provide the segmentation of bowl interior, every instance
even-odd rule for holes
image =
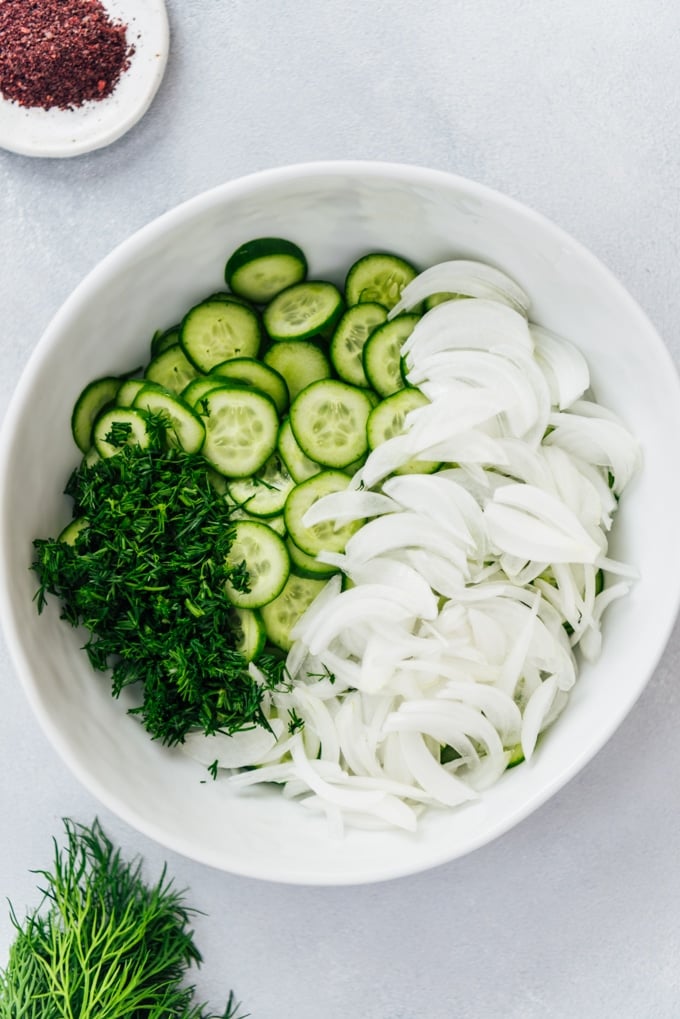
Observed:
[[[667,350],[639,308],[603,266],[571,238],[538,215],[492,191],[444,173],[388,164],[314,164],[265,172],[224,185],[172,211],[128,240],[91,273],[60,311],[36,349],[7,413],[0,455],[0,606],[10,649],[31,704],[50,739],[80,780],[113,811],[150,837],[197,860],[240,874],[281,881],[334,884],[377,880],[414,872],[461,855],[508,829],[553,793],[603,745],[632,705],[654,669],[673,624],[680,596],[680,576],[667,565],[680,560],[680,536],[675,519],[679,493],[680,386]],[[624,495],[611,552],[638,566],[642,577],[628,598],[613,605],[605,620],[603,656],[595,666],[584,665],[568,706],[529,765],[513,769],[478,801],[458,811],[429,813],[418,833],[350,831],[342,842],[329,839],[324,820],[283,799],[276,790],[236,796],[186,757],[152,743],[141,728],[109,694],[106,677],[94,677],[81,650],[82,636],[60,621],[55,603],[39,618],[34,606],[35,576],[29,572],[33,538],[57,533],[70,511],[61,491],[78,457],[70,435],[70,410],[84,383],[99,375],[125,371],[146,359],[153,330],[172,325],[191,304],[222,286],[225,257],[242,241],[261,235],[285,235],[301,245],[310,258],[310,275],[342,281],[342,270],[368,249],[395,250],[423,267],[448,257],[468,256],[494,263],[517,279],[533,298],[533,319],[573,340],[587,355],[598,400],[618,412],[643,444],[644,468]]]

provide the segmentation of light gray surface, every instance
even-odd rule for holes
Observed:
[[[173,36],[168,74],[151,111],[131,133],[109,149],[69,161],[38,161],[0,153],[0,306],[2,310],[0,402],[3,412],[26,359],[49,319],[82,276],[121,239],[172,205],[228,178],[272,165],[326,158],[388,159],[452,170],[502,190],[550,216],[599,255],[639,300],[680,361],[679,188],[680,11],[671,0],[573,2],[563,6],[538,0],[460,0],[315,2],[311,0],[172,0],[169,6]],[[96,814],[128,853],[143,853],[154,876],[164,861],[204,915],[195,924],[206,962],[196,977],[200,994],[218,1006],[232,986],[255,1019],[345,1019],[406,1019],[675,1017],[680,1015],[680,827],[676,791],[680,768],[678,674],[680,634],[677,628],[656,675],[624,725],[594,761],[547,805],[504,838],[467,858],[420,876],[378,886],[331,890],[265,885],[215,872],[164,851],[100,808],[63,766],[34,722],[6,655],[2,651],[0,730],[0,897],[10,897],[20,912],[37,898],[29,868],[47,865],[63,815],[88,823]],[[6,910],[0,910],[0,964],[6,960],[11,932]]]

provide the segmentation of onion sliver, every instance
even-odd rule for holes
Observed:
[[[406,766],[415,780],[435,801],[448,806],[457,806],[474,798],[474,794],[469,786],[446,771],[434,758],[426,746],[420,733],[400,731],[399,739]]]
[[[521,287],[505,273],[487,264],[478,261],[457,259],[439,263],[423,271],[403,288],[399,301],[390,312],[389,317],[392,318],[420,303],[428,297],[440,293],[448,293],[475,298],[486,298],[506,304],[524,316],[528,314],[530,304],[529,297]]]
[[[317,524],[331,520],[336,521],[339,526],[346,523],[395,511],[399,508],[393,501],[380,493],[354,489],[331,493],[320,498],[307,510],[302,519],[303,526],[310,528]]]

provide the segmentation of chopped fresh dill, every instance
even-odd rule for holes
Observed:
[[[286,664],[286,658],[279,653],[265,652],[257,660],[257,666],[263,673],[267,679],[269,689],[281,691],[290,691],[294,685]]]
[[[297,713],[295,709],[289,709],[289,715],[288,732],[291,736],[300,731],[304,728],[304,720]]]
[[[110,430],[105,437],[105,441],[116,448],[120,448],[124,446],[129,442],[132,432],[132,427],[130,422],[112,422]]]
[[[213,780],[217,779],[218,770],[219,766],[219,760],[215,759],[207,768],[207,769],[211,776]]]
[[[331,685],[335,683],[336,677],[334,673],[329,669],[327,665],[323,664],[322,672],[318,673],[307,673],[307,678],[321,681],[322,680],[327,679]]]
[[[130,711],[140,717],[150,736],[169,746],[181,743],[189,730],[235,732],[256,724],[268,726],[262,708],[264,689],[281,685],[286,664],[264,655],[257,663],[266,680],[264,687],[250,676],[247,659],[236,649],[237,631],[228,625],[231,604],[225,586],[228,579],[238,591],[248,591],[247,563],[230,566],[225,561],[234,537],[229,507],[211,481],[209,469],[201,456],[162,446],[163,423],[149,421],[150,447],[124,443],[116,454],[91,464],[83,463],[72,473],[65,491],[74,500],[73,517],[87,521],[72,543],[51,538],[36,540],[33,568],[41,581],[35,599],[41,612],[50,593],[61,599],[61,618],[90,632],[84,647],[95,670],[111,670],[112,693],[116,698],[129,685],[139,690],[141,703]]]

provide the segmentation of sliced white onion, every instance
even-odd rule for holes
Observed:
[[[346,556],[356,562],[365,562],[391,551],[406,548],[418,548],[427,549],[448,558],[461,569],[465,568],[466,558],[463,546],[447,531],[432,522],[426,524],[419,514],[408,511],[388,515],[369,522],[353,535],[346,544]]]
[[[401,434],[388,439],[372,450],[363,466],[355,474],[351,483],[356,488],[363,486],[370,489],[408,462],[413,456],[411,441],[408,434]]]
[[[588,365],[583,355],[573,344],[542,327],[530,324],[530,332],[534,342],[534,356],[545,376],[549,386],[553,405],[563,410],[569,407],[586,392],[590,384],[590,375]]]
[[[555,676],[549,676],[531,696],[524,712],[522,727],[521,744],[525,759],[529,761],[533,754],[539,734],[545,726],[548,715],[557,694],[557,682]]]
[[[255,764],[272,749],[283,730],[283,723],[277,719],[270,719],[270,730],[258,725],[252,728],[229,735],[222,732],[207,735],[200,731],[187,733],[182,748],[193,758],[208,767],[215,761],[219,768],[234,769],[249,766]]]
[[[462,511],[456,501],[458,492],[454,490],[455,483],[439,475],[416,475],[394,476],[383,484],[383,492],[402,508],[425,515],[435,523],[453,534],[455,538],[469,549],[474,548],[475,543]]]
[[[415,780],[435,801],[448,806],[458,806],[474,798],[474,793],[467,785],[445,770],[434,758],[426,746],[420,733],[400,731],[399,741],[406,766]]]
[[[439,305],[424,315],[402,346],[402,353],[409,368],[417,366],[423,359],[439,353],[446,353],[458,350],[491,350],[497,347],[516,346],[530,353],[533,348],[533,341],[525,318],[510,308],[494,301],[481,299],[474,301],[454,301]]]
[[[302,519],[303,527],[312,527],[320,523],[333,520],[339,525],[396,511],[400,508],[385,495],[371,491],[351,489],[345,491],[330,493],[320,498],[307,510]]]
[[[554,429],[545,438],[546,445],[555,445],[593,465],[609,468],[614,478],[613,490],[618,495],[628,483],[640,462],[640,453],[638,444],[624,427],[616,422],[608,419],[563,412],[551,415],[550,422]]]
[[[595,562],[600,552],[600,547],[585,530],[574,515],[553,496],[530,485],[509,485],[495,491],[494,499],[487,504],[484,513],[491,541],[500,550],[525,559],[541,562]]]
[[[400,299],[388,317],[394,317],[404,311],[414,307],[429,297],[439,293],[447,293],[463,295],[474,298],[485,298],[504,303],[526,317],[530,306],[529,297],[521,287],[505,273],[485,263],[472,260],[455,259],[439,263],[425,270],[403,288]]]

